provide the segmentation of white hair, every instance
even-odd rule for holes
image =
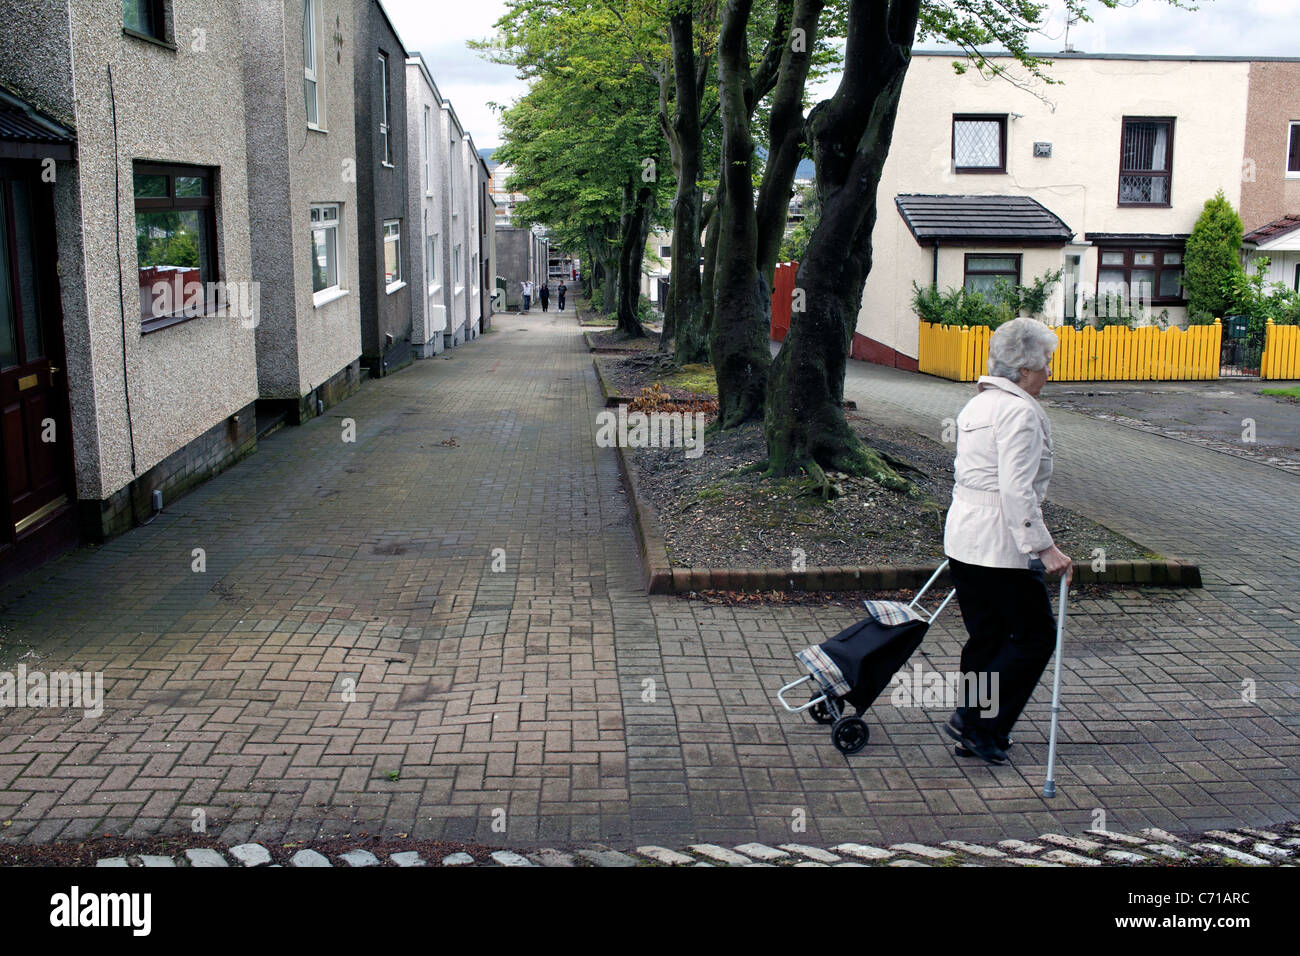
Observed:
[[[1018,382],[1022,369],[1040,370],[1050,364],[1051,356],[1059,341],[1055,332],[1042,322],[1032,318],[1015,318],[996,328],[989,341],[988,374]]]

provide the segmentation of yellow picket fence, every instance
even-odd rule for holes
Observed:
[[[1213,325],[1160,330],[1152,326],[1137,328],[1110,326],[1100,330],[1088,326],[1079,331],[1068,325],[1054,328],[1060,342],[1052,358],[1052,380],[1063,381],[1149,380],[1193,380],[1216,379],[1219,375],[1222,329],[1218,319]],[[920,322],[918,370],[956,381],[973,381],[987,372],[989,328],[944,326]],[[1292,351],[1292,362],[1300,361]]]
[[[1293,380],[1300,379],[1300,326],[1277,326],[1269,319],[1266,326],[1265,348],[1261,360],[1260,374],[1262,379],[1272,379]]]

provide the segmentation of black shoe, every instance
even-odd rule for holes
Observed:
[[[997,765],[1006,763],[1007,759],[1006,753],[995,741],[992,735],[977,728],[968,729],[958,714],[954,714],[948,723],[944,725],[944,731],[960,745],[958,750],[964,749],[974,756],[979,757],[987,762]]]
[[[1005,753],[1014,745],[1008,736],[995,735],[994,740],[998,747]],[[959,745],[955,749],[956,755],[964,757],[972,757],[976,755]]]

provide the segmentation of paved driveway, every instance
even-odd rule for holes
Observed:
[[[613,452],[593,444],[600,394],[571,315],[499,316],[495,333],[366,388],[319,420],[274,434],[253,457],[177,502],[155,521],[101,547],[75,551],[1,591],[0,668],[103,670],[107,700],[101,718],[43,708],[0,712],[0,818],[4,840],[188,831],[197,817],[230,842],[385,832],[509,845],[766,840],[770,842],[1015,837],[1104,823],[1114,829],[1255,824],[1295,817],[1300,806],[1300,747],[1295,706],[1300,616],[1293,569],[1300,553],[1295,476],[1264,466],[1057,410],[1059,499],[1159,549],[1201,560],[1208,586],[1200,592],[1130,591],[1072,604],[1059,799],[1038,798],[1045,752],[1045,687],[1018,728],[1014,765],[996,768],[954,758],[937,729],[946,708],[873,708],[871,746],[853,759],[837,755],[824,729],[780,712],[772,692],[798,673],[792,654],[851,623],[852,609],[728,608],[645,594]],[[848,394],[883,417],[936,435],[970,388],[852,362]],[[953,670],[963,635],[955,613],[937,622],[916,664]],[[341,442],[343,418],[356,421],[356,443]],[[194,571],[194,549],[203,548],[207,570]]]

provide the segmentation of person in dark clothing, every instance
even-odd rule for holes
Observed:
[[[548,311],[548,307],[550,295],[549,287],[549,283],[544,283],[539,290],[539,296],[543,312]]]
[[[558,287],[558,307],[560,311],[564,311],[566,302],[567,287],[562,279]]]

